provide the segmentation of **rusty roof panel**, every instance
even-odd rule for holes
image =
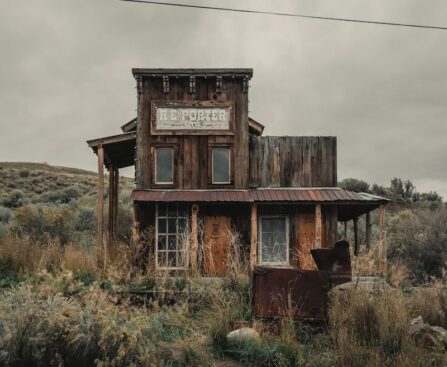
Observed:
[[[353,203],[365,203],[369,204],[380,203],[386,203],[389,199],[362,193],[356,193],[336,188],[260,188],[262,189],[242,190],[134,190],[131,197],[135,201],[149,201],[158,202],[163,201],[172,202],[176,201],[181,202],[308,202],[315,202],[328,203],[332,202]]]

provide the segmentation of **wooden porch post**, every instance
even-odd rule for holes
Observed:
[[[365,216],[365,242],[367,251],[369,251],[371,246],[371,219],[370,212],[367,212]]]
[[[198,214],[199,208],[197,204],[192,205],[191,222],[191,256],[190,260],[191,264],[191,269],[196,272],[198,268],[197,264],[198,260]]]
[[[115,170],[112,164],[109,164],[109,177],[108,200],[108,226],[107,247],[110,249],[112,243],[113,237],[114,221],[115,217],[114,213],[115,209],[115,180],[114,173],[115,175]]]
[[[358,221],[358,217],[356,217],[353,219],[354,227],[354,255],[357,256],[359,255],[359,234]]]
[[[313,248],[321,248],[322,240],[322,227],[321,208],[321,204],[316,204],[315,209],[315,247]]]
[[[137,248],[138,248],[140,239],[139,234],[140,226],[138,213],[138,208],[136,204],[134,202],[133,207],[133,219],[132,228],[131,249],[131,276],[133,279],[134,275],[135,277]]]
[[[386,275],[387,265],[386,254],[385,231],[385,207],[382,203],[379,207],[379,272],[384,276]]]
[[[117,226],[118,213],[119,203],[118,201],[119,197],[119,169],[115,167],[114,178],[114,206],[113,204],[114,209],[113,228],[113,238],[115,237]]]
[[[257,217],[257,204],[253,204],[251,207],[251,224],[250,231],[251,229],[250,238],[250,266],[251,270],[253,270],[257,263],[257,258],[258,238]]]
[[[102,250],[105,252],[102,255],[105,266],[106,260],[105,248],[103,250],[103,226],[104,204],[104,152],[103,147],[100,143],[97,150],[98,162],[98,190],[97,213],[97,246],[98,262],[101,263],[100,259]]]
[[[347,221],[344,221],[344,239],[347,240]]]

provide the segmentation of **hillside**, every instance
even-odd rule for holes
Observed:
[[[50,202],[58,204],[70,201],[70,195],[77,198],[85,195],[93,197],[96,193],[97,177],[96,173],[80,169],[57,166],[41,163],[15,162],[0,162],[0,204],[7,207],[16,207],[22,204],[33,203],[43,203]],[[128,195],[133,186],[132,179],[125,177],[120,177],[120,188],[123,194]],[[14,197],[19,201],[14,203]],[[9,198],[13,202],[8,202]],[[7,201],[5,205],[4,200]]]

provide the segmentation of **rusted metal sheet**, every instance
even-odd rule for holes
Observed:
[[[327,303],[327,293],[330,288],[330,281],[329,272],[321,271],[301,270],[289,268],[278,268],[256,267],[253,273],[253,314],[258,317],[290,316],[296,319],[303,319],[322,320],[325,318]]]
[[[195,202],[270,202],[275,203],[279,202],[326,203],[334,202],[353,203],[362,202],[379,204],[388,200],[378,197],[370,197],[369,195],[352,192],[338,188],[320,188],[316,189],[302,188],[261,188],[249,190],[144,190],[134,190],[131,197],[135,201],[172,201]]]
[[[346,241],[339,241],[333,248],[315,249],[310,251],[319,270],[305,270],[290,268],[255,267],[253,274],[252,305],[253,314],[257,317],[291,317],[295,319],[316,320],[322,320],[326,318],[329,290],[334,286],[348,282],[352,279],[349,245]]]

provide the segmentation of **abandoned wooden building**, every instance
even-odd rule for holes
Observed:
[[[387,199],[366,194],[347,191],[337,187],[337,137],[307,136],[263,136],[264,126],[250,117],[248,113],[249,82],[253,74],[252,69],[133,69],[137,92],[137,117],[121,127],[122,134],[87,141],[98,157],[98,246],[107,247],[113,239],[117,215],[119,169],[130,166],[135,166],[135,187],[131,196],[134,206],[133,254],[136,265],[167,270],[193,269],[208,277],[228,274],[231,265],[229,260],[235,240],[241,245],[238,249],[253,267],[259,265],[305,269],[315,267],[309,249],[331,247],[339,239],[338,222],[346,223],[350,221],[354,223],[354,252],[359,252],[358,220],[361,215],[366,215],[366,243],[371,239],[370,211],[379,209],[380,226],[379,253],[382,271],[385,265],[384,210]],[[108,230],[105,240],[104,215],[104,166],[108,171]]]

